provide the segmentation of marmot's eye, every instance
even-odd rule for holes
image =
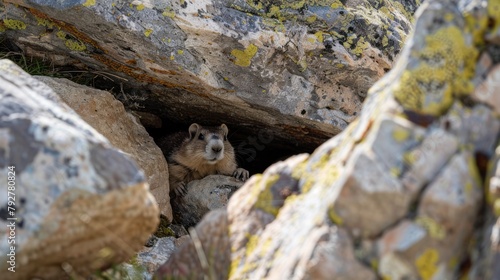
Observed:
[[[200,140],[204,140],[204,135],[202,134],[200,134],[198,138]]]

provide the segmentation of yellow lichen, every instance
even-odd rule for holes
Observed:
[[[418,257],[415,263],[417,269],[420,276],[423,280],[428,280],[432,279],[432,277],[436,272],[438,268],[437,266],[439,259],[439,253],[436,249],[432,248],[428,248]]]
[[[94,6],[96,4],[96,0],[86,0],[86,2],[82,5],[86,7]]]
[[[363,37],[361,37],[356,44],[356,46],[351,52],[356,55],[360,55],[369,47],[369,43],[365,41]]]
[[[18,30],[22,30],[26,29],[27,25],[23,22],[19,20],[9,19],[3,19],[3,24],[7,29]]]
[[[500,30],[500,1],[496,0],[489,0],[488,3],[487,12],[488,10],[488,16],[493,19],[494,24],[495,24],[491,31],[493,33],[498,33]]]
[[[337,0],[335,0],[330,6],[332,9],[343,8],[344,6],[341,1]]]
[[[76,51],[81,51],[79,52],[86,50],[86,45],[83,43],[79,41],[71,39],[67,39],[65,42],[65,45],[68,49]]]
[[[147,29],[144,31],[144,35],[147,37],[149,37],[153,31],[152,29]]]
[[[279,209],[271,204],[275,200],[272,193],[271,188],[280,177],[276,174],[267,177],[263,177],[255,183],[252,192],[253,196],[256,196],[256,200],[254,205],[256,209],[260,209],[272,215],[276,216],[279,212]],[[262,189],[262,184],[264,185]]]
[[[468,160],[468,169],[470,173],[470,177],[475,181],[476,185],[482,185],[482,181],[480,173],[474,157],[469,157]],[[472,189],[472,185],[470,182],[471,186],[471,191]]]
[[[450,26],[439,29],[436,33],[428,35],[425,41],[427,46],[421,50],[414,50],[413,53],[421,62],[413,69],[406,69],[403,73],[398,84],[394,91],[394,96],[403,106],[406,109],[420,113],[437,116],[445,112],[452,104],[454,95],[462,95],[469,94],[473,89],[473,85],[470,80],[474,74],[475,63],[478,53],[475,47],[468,45],[461,30],[455,26]]]
[[[443,240],[446,236],[446,231],[444,227],[433,219],[429,217],[423,216],[419,216],[415,221],[415,223],[425,228],[431,237],[438,240]]]
[[[50,28],[53,28],[54,24],[53,22],[47,19],[41,18],[35,16],[36,20],[37,20],[37,24],[43,26]]]
[[[234,61],[234,65],[235,64],[242,67],[246,67],[250,66],[251,62],[251,59],[254,57],[258,50],[258,47],[252,44],[250,44],[246,49],[242,50],[235,49],[231,51],[231,55],[235,57],[237,59]]]
[[[407,130],[402,128],[395,128],[393,131],[392,136],[397,142],[401,142],[405,141],[409,138],[410,134],[411,133]]]
[[[57,33],[56,31],[56,35],[59,39],[66,40],[66,33],[62,31],[58,31]]]
[[[328,215],[330,219],[333,223],[339,225],[340,227],[343,223],[343,220],[336,212],[334,208],[334,206],[330,206],[328,210]]]
[[[390,169],[390,173],[392,176],[397,178],[398,177],[401,175],[401,169],[397,167],[393,167],[391,168]]]
[[[177,54],[181,55],[185,52],[183,50],[177,50]]]
[[[316,21],[317,17],[316,15],[311,15],[313,16],[309,16],[306,20],[308,23],[312,23]]]
[[[493,203],[493,207],[494,213],[496,217],[500,217],[500,198],[496,198]]]
[[[144,4],[140,3],[142,4],[137,5],[136,8],[139,12],[140,11],[144,10],[145,7]]]
[[[175,15],[175,11],[171,8],[170,7],[166,8],[163,12],[162,15],[165,16],[172,18],[174,18],[176,14]]]
[[[318,41],[322,43],[324,41],[323,32],[321,31],[319,31],[314,34],[314,35],[317,39]]]

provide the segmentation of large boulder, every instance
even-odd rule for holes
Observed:
[[[420,1],[370,1],[366,0],[352,1],[326,0],[322,1],[238,1],[216,0],[178,1],[167,0],[157,1],[68,1],[9,0],[1,2],[0,30],[10,41],[29,55],[46,58],[56,65],[74,65],[105,74],[107,78],[118,77],[117,82],[129,87],[127,103],[171,121],[187,124],[201,120],[214,124],[225,122],[230,127],[238,127],[241,132],[255,134],[260,130],[272,131],[276,139],[286,143],[312,149],[345,127],[356,118],[370,86],[392,67],[394,59],[399,56],[405,38],[410,31],[412,15]]]
[[[221,275],[230,279],[456,279],[463,277],[475,279],[496,279],[500,277],[495,264],[499,257],[498,224],[491,224],[500,214],[498,152],[497,140],[500,132],[500,120],[496,108],[498,94],[494,78],[497,74],[500,17],[498,1],[451,1],[429,0],[420,8],[413,35],[394,68],[370,89],[359,119],[350,125],[340,134],[323,144],[310,155],[301,155],[273,165],[262,174],[253,176],[230,200],[226,211],[219,211],[217,220],[209,213],[196,229],[195,246],[186,246],[177,252],[157,272],[158,277],[188,277],[199,280],[211,275]],[[489,203],[495,203],[496,214],[486,210],[492,205],[483,206],[485,184],[490,184]],[[198,260],[199,248],[211,253],[218,245],[231,251],[219,250],[217,255],[207,253],[205,265]],[[474,228],[486,228],[480,243]],[[479,219],[485,213],[493,217],[489,219]]]
[[[172,210],[170,204],[168,172],[167,163],[160,149],[135,116],[125,111],[123,104],[114,98],[112,94],[106,91],[99,90],[75,83],[66,79],[38,76],[36,78],[52,88],[66,104],[74,110],[83,120],[108,139],[111,144],[124,152],[134,159],[134,160],[145,173],[151,192],[154,196],[159,206],[161,213],[166,216],[169,220],[172,220]]]
[[[54,279],[71,276],[86,276],[96,271],[126,260],[142,247],[144,243],[157,226],[159,211],[143,173],[127,155],[113,147],[104,137],[83,121],[46,85],[28,75],[8,60],[0,60],[0,179],[3,185],[0,200],[3,225],[0,229],[0,235],[5,236],[0,241],[2,279],[29,279],[33,278]]]

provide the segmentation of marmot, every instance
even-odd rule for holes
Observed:
[[[249,172],[242,168],[238,168],[236,162],[234,149],[227,139],[228,132],[228,128],[224,123],[218,127],[205,127],[194,123],[189,126],[188,133],[180,132],[167,136],[160,145],[167,159],[169,174],[170,192],[180,196],[184,195],[187,191],[186,186],[190,181],[200,179],[212,174],[216,174],[229,175],[243,181],[247,180],[249,176]]]

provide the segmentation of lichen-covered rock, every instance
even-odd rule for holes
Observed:
[[[151,112],[170,120],[187,123],[203,119],[207,123],[220,123],[220,115],[229,126],[239,125],[244,130],[254,132],[271,126],[276,138],[315,147],[347,126],[357,115],[371,85],[392,67],[394,59],[399,55],[405,39],[411,28],[412,15],[420,0],[352,1],[327,0],[317,1],[232,1],[222,0],[172,1],[110,1],[47,1],[26,0],[22,1],[3,1],[0,7],[4,12],[0,15],[0,31],[12,42],[28,54],[49,59],[55,63],[82,65],[125,78],[119,81],[137,90],[131,94],[141,106],[147,106]]]
[[[187,186],[187,192],[184,196],[178,197],[174,197],[171,202],[174,214],[174,222],[183,225],[186,229],[195,226],[205,214],[212,210],[226,207],[230,197],[235,191],[243,185],[244,183],[232,177],[220,175],[210,175],[202,179],[191,181]]]
[[[49,87],[28,75],[8,60],[0,60],[0,180],[4,181],[0,201],[3,225],[0,231],[1,236],[12,236],[10,243],[6,237],[0,240],[2,279],[25,279],[32,278],[59,279],[68,275],[86,276],[98,270],[128,259],[140,248],[157,225],[159,212],[143,173],[130,158],[120,151],[112,147],[106,139],[78,117]],[[9,267],[17,272],[8,272]]]
[[[169,220],[172,220],[172,213],[170,202],[168,179],[168,170],[167,163],[160,149],[155,143],[153,139],[139,123],[135,117],[125,111],[122,103],[114,98],[109,92],[95,89],[75,83],[65,79],[46,77],[37,77],[37,79],[43,82],[53,89],[61,98],[68,105],[87,123],[108,139],[112,145],[118,148],[133,158],[144,172],[149,183],[151,192],[154,196],[159,206],[161,213],[166,216]]]
[[[228,230],[218,229],[219,235],[214,236],[214,228],[223,225],[208,219],[201,220],[207,233],[198,226],[198,238],[205,249],[228,241],[232,251],[223,259],[232,263],[218,273],[228,273],[230,279],[459,279],[466,276],[475,279],[495,279],[498,275],[494,264],[499,258],[498,227],[487,224],[493,243],[489,244],[490,236],[479,242],[473,228],[486,220],[479,219],[480,209],[489,209],[482,205],[484,184],[490,183],[490,194],[487,200],[496,205],[497,217],[500,203],[498,156],[499,117],[494,106],[497,93],[474,97],[475,85],[489,92],[496,67],[500,62],[491,51],[492,35],[497,34],[500,17],[498,1],[449,1],[431,0],[424,3],[416,23],[415,31],[395,68],[371,88],[359,118],[341,133],[322,145],[310,155],[301,155],[273,165],[261,175],[253,176],[230,200],[227,210]],[[195,248],[185,247],[159,269],[158,276],[173,276],[180,268],[194,267],[197,260],[186,264],[187,256],[196,254]],[[326,254],[320,252],[332,252],[332,244],[336,244],[343,254]],[[488,66],[487,57],[491,57],[492,67]],[[201,280],[203,271],[194,275]],[[488,163],[492,172],[487,175]],[[472,270],[466,270],[472,262]]]

